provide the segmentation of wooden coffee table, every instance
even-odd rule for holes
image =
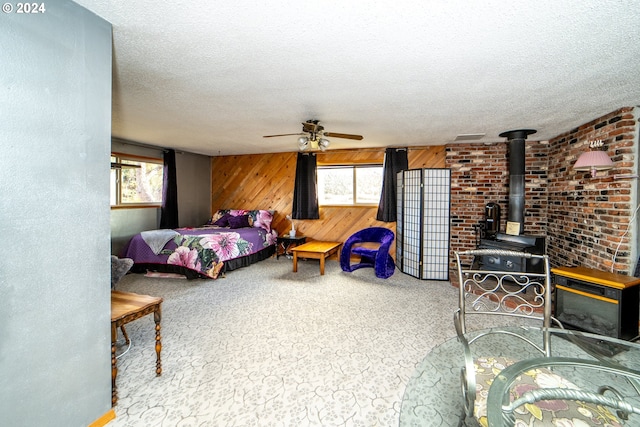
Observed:
[[[297,272],[297,267],[298,257],[314,259],[320,259],[320,274],[324,276],[325,266],[325,259],[339,251],[342,244],[341,242],[312,241],[295,247],[291,250],[293,253],[293,272]]]
[[[117,329],[132,321],[153,313],[155,325],[156,374],[158,376],[162,374],[161,359],[161,337],[160,333],[161,327],[161,306],[163,298],[118,291],[111,291],[111,339],[112,373],[112,406],[115,406],[117,399],[117,390],[116,386],[117,366],[116,349]],[[129,340],[123,328],[123,333],[128,344]]]

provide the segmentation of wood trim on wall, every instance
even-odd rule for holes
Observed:
[[[115,412],[112,408],[109,411],[104,414],[96,420],[90,424],[89,425],[88,427],[103,427],[116,418]]]

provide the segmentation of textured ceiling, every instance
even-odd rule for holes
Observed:
[[[363,134],[363,141],[331,138],[331,148],[439,145],[452,142],[459,134],[486,134],[482,142],[504,141],[497,134],[509,129],[532,128],[539,131],[528,140],[546,140],[618,108],[640,104],[640,9],[636,1],[596,0],[482,1],[442,0],[398,1],[245,1],[176,0],[171,2],[144,0],[77,0],[77,2],[113,24],[113,136],[208,155],[220,155],[296,151],[296,136],[264,139],[263,135],[301,132],[301,121],[318,118],[329,132]]]

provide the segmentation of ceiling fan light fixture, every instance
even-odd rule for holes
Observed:
[[[309,144],[309,138],[304,136],[299,138],[298,139],[298,146],[300,151],[303,151],[307,149]]]
[[[344,133],[326,132],[324,130],[324,126],[320,125],[318,120],[308,120],[302,123],[302,133],[294,133],[267,135],[263,135],[263,138],[290,136],[295,135],[300,137],[297,140],[299,151],[304,151],[308,149],[326,151],[329,147],[330,141],[324,137],[335,138],[340,138],[360,141],[363,139],[363,135],[348,134]]]
[[[321,138],[318,143],[318,145],[321,151],[325,151],[329,146],[330,145],[330,141],[328,139],[322,138]]]

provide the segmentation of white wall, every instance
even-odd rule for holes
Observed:
[[[0,19],[0,47],[2,55],[0,78],[0,209],[0,357],[0,426],[87,426],[111,409],[109,197],[109,161],[111,106],[111,25],[71,1],[59,0],[45,3],[47,12],[35,15],[3,13]]]

